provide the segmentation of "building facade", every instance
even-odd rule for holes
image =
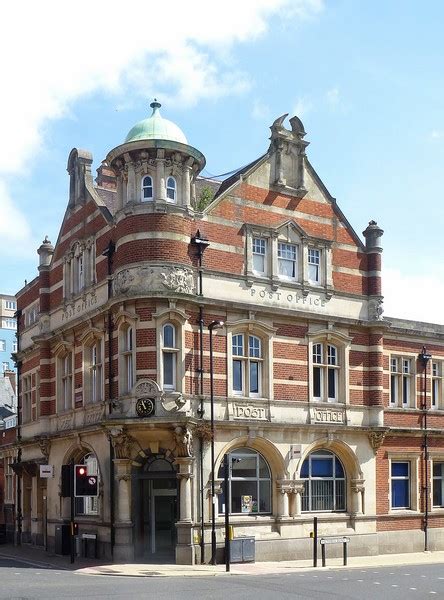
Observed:
[[[99,477],[99,497],[76,500],[75,511],[80,533],[97,533],[100,554],[118,561],[161,560],[173,553],[179,564],[210,560],[211,522],[211,392],[214,397],[216,522],[217,544],[222,547],[224,511],[228,507],[235,535],[254,535],[257,561],[306,557],[311,551],[310,530],[317,515],[320,534],[349,535],[351,554],[371,554],[403,550],[443,549],[444,475],[443,401],[444,327],[383,317],[381,275],[382,229],[372,220],[361,237],[356,234],[308,160],[303,123],[295,116],[285,125],[286,114],[273,123],[268,151],[220,184],[198,179],[206,160],[177,126],[161,117],[158,102],[152,102],[153,114],[133,127],[124,142],[109,152],[93,182],[91,154],[73,148],[68,159],[69,201],[55,246],[45,238],[39,249],[39,274],[17,294],[19,339],[19,414],[17,471],[19,530],[22,540],[54,548],[56,528],[70,517],[69,499],[62,496],[61,466],[80,462]],[[223,491],[221,463],[228,453],[230,468],[228,498]],[[39,478],[39,464],[54,465],[54,478]]]
[[[16,326],[16,321],[15,314],[17,307],[15,296],[0,294],[0,367],[1,373],[14,369],[14,362],[12,359],[11,354],[15,353],[17,349]]]

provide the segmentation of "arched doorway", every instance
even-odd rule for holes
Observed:
[[[160,562],[174,560],[176,540],[177,500],[177,473],[175,465],[165,454],[155,454],[148,457],[142,465],[134,470],[134,506],[135,550],[136,556],[139,560]]]

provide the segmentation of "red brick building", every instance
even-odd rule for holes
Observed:
[[[306,157],[305,128],[296,116],[286,129],[283,116],[272,124],[269,150],[221,184],[198,178],[206,158],[189,144],[179,128],[159,115],[159,103],[153,102],[153,115],[134,126],[123,143],[110,151],[93,182],[90,153],[74,149],[68,158],[69,202],[55,246],[45,239],[39,250],[39,275],[18,293],[19,331],[21,456],[19,462],[23,541],[42,544],[44,519],[49,548],[54,548],[56,528],[69,516],[69,499],[61,497],[61,466],[84,461],[90,474],[99,474],[99,496],[75,501],[80,533],[97,533],[100,553],[118,560],[159,559],[174,551],[177,562],[190,563],[209,557],[211,523],[210,392],[210,337],[208,325],[213,322],[213,365],[218,545],[223,543],[223,512],[228,504],[235,535],[254,535],[257,560],[305,557],[310,553],[313,516],[318,516],[320,534],[350,535],[350,553],[359,554],[417,550],[443,548],[444,483],[443,394],[444,327],[382,317],[381,228],[372,220],[361,237],[354,231]],[[221,461],[228,452],[230,461],[229,497],[221,490]],[[54,478],[41,479],[37,466],[43,462],[54,466]],[[424,344],[430,356],[420,356]]]

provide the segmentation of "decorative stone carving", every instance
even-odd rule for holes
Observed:
[[[194,437],[198,438],[203,442],[207,442],[211,441],[212,437],[211,427],[209,423],[205,421],[201,421],[195,425],[193,429],[193,433]]]
[[[191,431],[186,427],[177,426],[174,430],[174,435],[176,446],[175,452],[177,457],[193,457],[192,436]]]
[[[146,397],[155,398],[160,397],[163,393],[156,382],[150,379],[144,379],[138,381],[134,389],[134,394],[136,398]]]
[[[385,431],[373,431],[368,433],[369,441],[375,453],[376,455],[376,453],[382,445],[385,438],[387,432]]]
[[[47,437],[43,437],[38,440],[40,449],[42,454],[46,460],[47,462],[49,459],[50,449],[51,445],[51,441]]]
[[[365,489],[365,480],[363,479],[352,479],[351,482],[351,488],[354,493],[362,493]]]
[[[369,302],[369,319],[372,320],[382,320],[384,316],[382,316],[384,311],[383,306],[383,301],[382,297],[377,299],[371,299]]]
[[[127,433],[127,432],[123,427],[117,428],[118,427],[108,430],[107,435],[113,446],[116,459],[130,459],[132,447],[135,441],[133,437]]]
[[[178,293],[192,294],[195,293],[195,285],[193,273],[191,268],[167,265],[155,265],[151,266],[141,266],[124,269],[116,274],[113,281],[114,295],[130,295],[147,294],[153,292],[164,292],[168,290]]]

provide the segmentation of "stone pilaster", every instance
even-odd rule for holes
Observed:
[[[176,524],[177,532],[176,559],[176,564],[195,564],[195,553],[193,536],[192,505],[192,494],[191,483],[194,476],[193,472],[195,459],[190,456],[188,457],[179,457],[175,459],[175,464],[179,466],[179,471],[177,475],[180,483],[179,498],[179,519]]]

